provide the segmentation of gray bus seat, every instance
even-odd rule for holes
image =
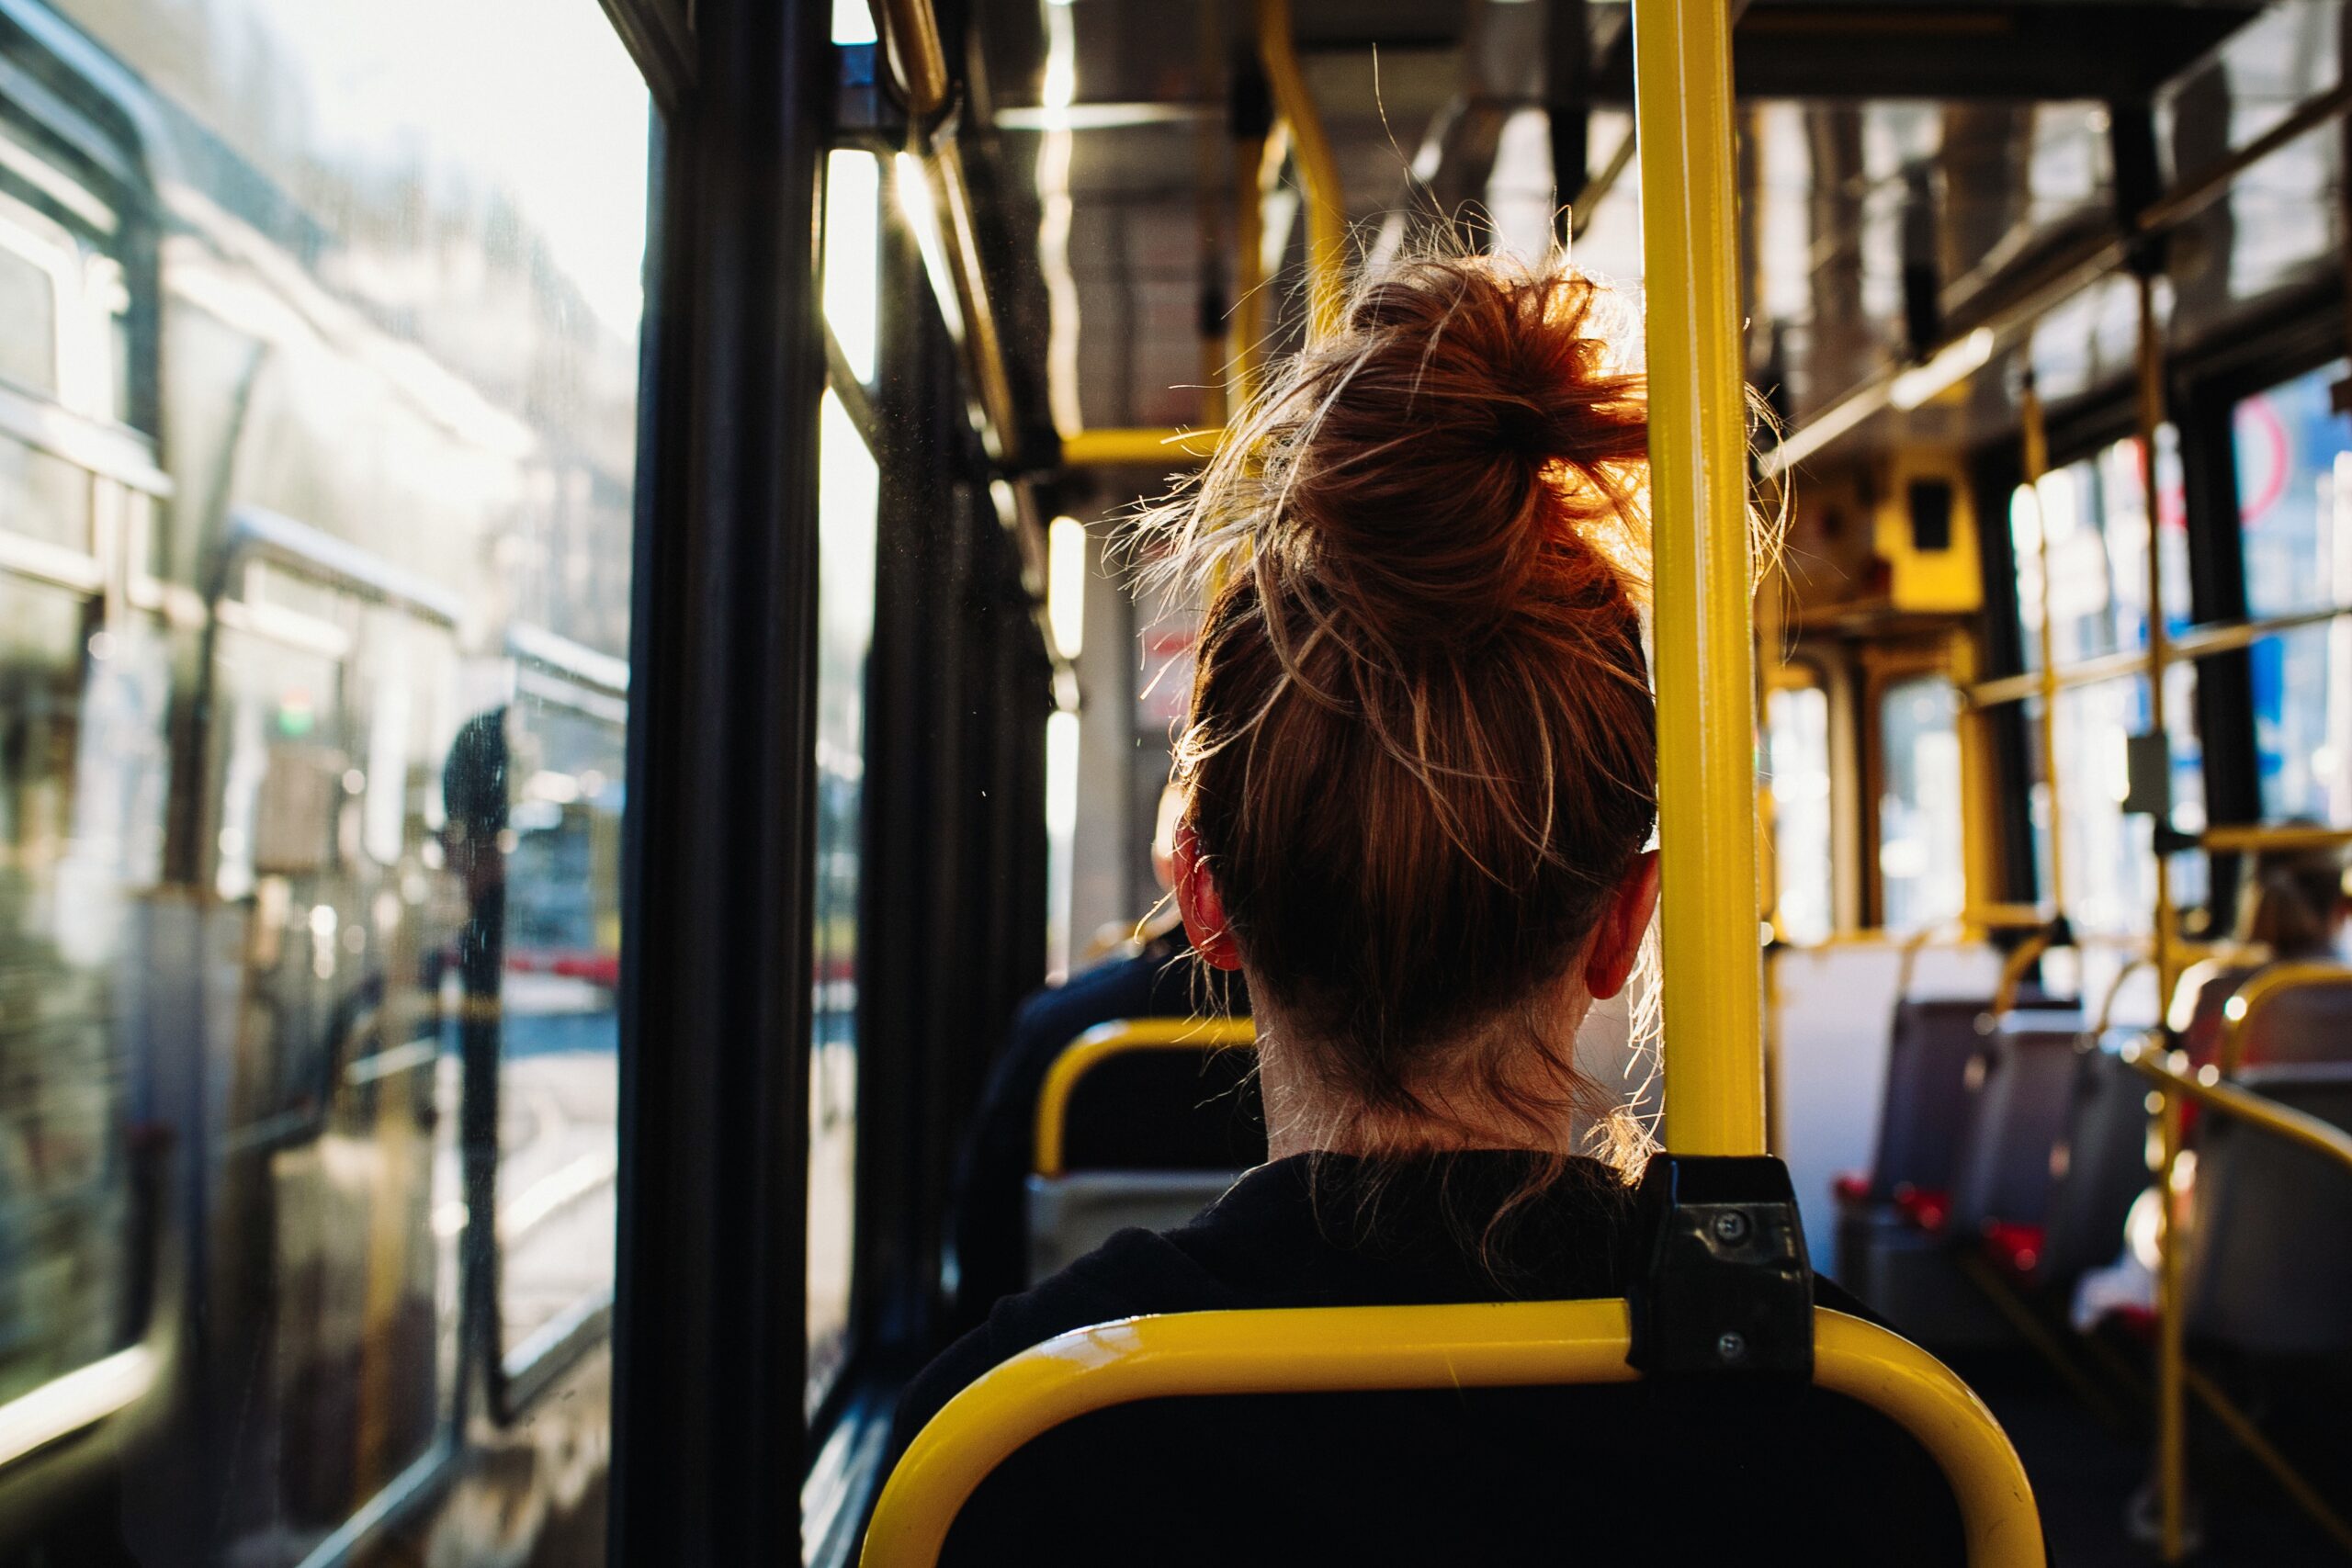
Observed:
[[[1957,1236],[2014,1236],[2018,1245],[2038,1251],[2040,1238],[2027,1235],[2044,1225],[2052,1185],[2053,1158],[2065,1133],[2082,1021],[2074,1010],[2040,1010],[2010,1012],[1987,1037],[1968,1071],[1966,1110],[1956,1152],[1948,1226]]]
[[[2224,1115],[2208,1115],[2199,1130],[2192,1242],[2185,1280],[2191,1337],[2258,1355],[2294,1356],[2339,1353],[2352,1348],[2352,1173],[2313,1152]],[[2352,1130],[2352,1061],[2249,1066],[2236,1080],[2243,1087],[2337,1126]]]
[[[2069,1288],[2084,1272],[2110,1263],[2121,1250],[2132,1204],[2149,1185],[2147,1083],[2118,1053],[2122,1043],[2141,1037],[2141,1030],[2111,1030],[2104,1040],[2082,1039],[2075,1051],[2064,1135],[2052,1159],[2043,1238],[2035,1259],[2010,1258],[2012,1267],[2037,1284]]]
[[[2235,1065],[2242,1070],[2262,1066],[2352,1061],[2352,969],[2337,979],[2294,983],[2269,993],[2238,1025],[2234,1045]]]
[[[1243,1172],[1237,1170],[1085,1170],[1050,1177],[1033,1174],[1028,1179],[1029,1283],[1035,1284],[1100,1246],[1120,1230],[1135,1227],[1161,1231],[1180,1227],[1223,1194]]]

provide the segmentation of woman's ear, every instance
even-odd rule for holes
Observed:
[[[1196,835],[1189,821],[1177,827],[1173,849],[1174,892],[1188,936],[1196,953],[1216,969],[1233,971],[1241,968],[1240,955],[1229,931],[1220,895],[1210,874],[1201,861]]]
[[[1589,945],[1585,975],[1587,992],[1597,1000],[1614,997],[1623,988],[1638,958],[1641,943],[1656,909],[1659,886],[1658,858],[1656,850],[1639,853],[1602,908]]]

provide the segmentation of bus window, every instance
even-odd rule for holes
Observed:
[[[2241,401],[2234,420],[2243,548],[2249,613],[2257,618],[2352,604],[2352,420],[2334,411],[2330,391],[2352,368],[2340,360]],[[2264,817],[2306,817],[2339,824],[2352,822],[2352,619],[2339,618],[2256,643],[2250,652]]]
[[[31,250],[0,208],[0,382],[43,396],[53,396],[57,389],[57,309],[55,279],[28,251]]]
[[[822,401],[820,452],[820,584],[816,745],[817,829],[813,925],[814,955],[807,1273],[808,1409],[812,1417],[844,1366],[849,1352],[856,1214],[855,1186],[858,1071],[859,898],[863,817],[865,670],[874,627],[879,473],[874,455],[838,396],[829,391]],[[842,152],[828,160],[825,222],[825,311],[852,375],[870,374],[874,355],[880,214],[878,163],[868,153]]]
[[[2146,678],[2134,675],[2061,690],[2057,701],[2055,762],[2066,865],[2067,915],[2081,931],[2107,934],[2144,934],[2150,930],[2154,892],[2150,818],[2125,815],[2130,737],[2147,731],[2151,721]],[[2167,729],[2171,744],[2172,823],[2183,831],[2195,832],[2205,825],[2201,751],[2194,723],[2194,671],[2185,664],[2166,671]],[[2051,887],[2046,769],[2039,769],[2032,818],[2039,886]],[[2183,908],[2205,898],[2207,866],[2202,856],[2184,855],[2174,858],[2174,900]],[[2026,704],[2029,734],[2040,739],[2040,699]]]
[[[2039,669],[2044,598],[2041,566],[2042,533],[2047,530],[2052,648],[2060,668],[2090,657],[2140,649],[2146,641],[2146,513],[2139,443],[2127,439],[2045,475],[2032,491],[2012,497],[2012,537],[2018,566],[2019,609],[2027,669]],[[2188,625],[2189,596],[2179,456],[2173,427],[2164,426],[2158,443],[2167,625],[2178,630]]]
[[[76,764],[85,733],[85,607],[74,594],[0,576],[0,940],[7,953],[0,976],[0,1404],[119,1349],[131,1304],[132,1177],[123,1126],[130,1087],[118,1040],[113,979],[126,899],[105,844],[90,841],[82,806],[106,778]]]
[[[1826,693],[1815,683],[1770,691],[1766,704],[1766,762],[1771,810],[1772,851],[1777,880],[1774,921],[1778,936],[1800,945],[1826,941],[1833,930],[1833,880],[1828,702]]]
[[[1958,734],[1959,697],[1951,682],[1939,674],[1904,680],[1886,689],[1879,704],[1882,781],[1878,815],[1878,857],[1883,896],[1883,926],[1891,932],[1915,931],[1960,914],[1965,898],[1961,756]]]
[[[268,0],[59,0],[10,9],[0,51],[0,977],[40,995],[38,1010],[0,1000],[0,1398],[95,1353],[150,1355],[153,1385],[124,1450],[180,1484],[118,1488],[122,1535],[189,1562],[288,1562],[368,1553],[370,1524],[450,1481],[535,1388],[581,1373],[528,1416],[548,1450],[603,1451],[606,1382],[593,1371],[615,1272],[619,874],[650,113],[645,83],[603,14],[559,0],[511,0],[451,40],[452,9],[384,28]],[[456,1519],[417,1558],[471,1562],[483,1549]],[[593,1524],[601,1496],[545,1504]],[[68,165],[52,150],[123,138]]]

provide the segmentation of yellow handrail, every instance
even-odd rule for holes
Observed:
[[[1057,1177],[1064,1172],[1066,1120],[1069,1101],[1080,1079],[1108,1057],[1139,1050],[1212,1049],[1254,1045],[1255,1029],[1250,1019],[1196,1018],[1121,1020],[1095,1027],[1067,1045],[1052,1063],[1039,1092],[1034,1129],[1034,1169],[1039,1176]]]
[[[2323,849],[2352,845],[2352,829],[2323,827],[2304,824],[2242,824],[2211,826],[2199,835],[2199,847],[2217,852],[2240,852],[2247,851]]]
[[[1991,1009],[1992,1015],[1997,1019],[2011,1010],[2026,975],[2039,960],[2055,945],[2059,930],[2053,922],[2030,934],[2005,960]]]
[[[1752,1155],[1765,1150],[1755,806],[1752,584],[1732,165],[1733,123],[1727,9],[1720,4],[1634,0],[1635,114],[1641,162],[1650,401],[1650,474],[1655,535],[1656,649],[1666,1027],[1671,1058],[1662,1118],[1665,1145],[1681,1155]]]
[[[1219,427],[1193,430],[1169,429],[1097,428],[1065,434],[1060,438],[1061,460],[1064,467],[1183,467],[1204,462],[1213,457],[1225,434]]]
[[[2227,1076],[2212,1065],[2192,1070],[2182,1054],[2150,1049],[2144,1043],[2133,1043],[2121,1049],[2122,1060],[2156,1082],[2165,1092],[2180,1094],[2221,1114],[2242,1120],[2269,1134],[2309,1149],[2335,1162],[2352,1169],[2352,1134],[2308,1113],[2279,1103],[2257,1092],[2229,1081]]]
[[[2220,1072],[2222,1077],[2233,1076],[2241,1064],[2246,1034],[2254,1019],[2285,992],[2318,987],[2352,987],[2352,970],[2338,964],[2290,961],[2267,966],[2241,984],[2223,1006],[2223,1034],[2216,1055]]]
[[[2186,1055],[2136,1042],[2121,1050],[2121,1060],[2155,1082],[2161,1098],[2157,1290],[2157,1482],[2161,1558],[2167,1562],[2180,1562],[2187,1551],[2187,1460],[2186,1396],[2195,1374],[2187,1363],[2185,1292],[2182,1282],[2186,1247],[2176,1173],[2183,1149],[2181,1106],[2192,1100],[2352,1169],[2352,1133],[2229,1081],[2216,1065],[2190,1070]],[[2332,1512],[2316,1515],[2332,1531],[2341,1528]]]
[[[1238,1311],[1138,1317],[1069,1333],[1009,1360],[958,1393],[918,1435],[879,1497],[862,1560],[865,1568],[930,1568],[962,1503],[1001,1461],[1044,1431],[1088,1412],[1153,1397],[1600,1383],[1633,1382],[1627,1303],[1607,1298],[1589,1301]],[[1994,1418],[1959,1380],[1926,1353],[1885,1330],[1833,1311],[1815,1309],[1815,1383],[1875,1408],[1910,1431],[1939,1463],[1955,1490],[1974,1568],[2041,1568],[2045,1556],[2029,1481]]]
[[[1287,126],[1304,189],[1307,234],[1306,265],[1310,323],[1314,337],[1325,337],[1339,330],[1344,307],[1348,218],[1344,190],[1335,157],[1298,62],[1288,0],[1256,0],[1255,12],[1259,50],[1277,113]]]

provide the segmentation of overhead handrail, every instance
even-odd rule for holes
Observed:
[[[1280,130],[1300,172],[1307,231],[1306,272],[1310,328],[1317,337],[1337,331],[1345,301],[1348,224],[1344,188],[1328,136],[1298,61],[1288,0],[1256,0],[1254,14],[1259,58],[1271,89]],[[1245,404],[1255,389],[1263,309],[1260,256],[1261,213],[1270,170],[1269,140],[1249,137],[1237,145],[1235,165],[1240,216],[1236,233],[1239,275],[1235,313],[1235,406]],[[1062,438],[1061,460],[1066,467],[1141,467],[1203,462],[1214,457],[1222,431],[1100,429],[1068,433]]]
[[[1253,1046],[1256,1037],[1253,1022],[1246,1018],[1167,1018],[1118,1021],[1092,1028],[1063,1049],[1051,1065],[1041,1087],[1035,1115],[1033,1168],[1036,1175],[1051,1178],[1064,1174],[1068,1104],[1080,1080],[1109,1057],[1141,1051],[1230,1049]]]
[[[1347,233],[1346,197],[1336,159],[1297,58],[1289,0],[1256,0],[1254,9],[1259,51],[1278,115],[1287,127],[1304,189],[1307,241],[1306,265],[1310,326],[1318,338],[1337,332],[1344,307]]]
[[[926,1568],[936,1561],[956,1512],[991,1469],[1038,1434],[1089,1412],[1154,1397],[1616,1383],[1634,1381],[1627,1303],[1613,1300],[1241,1311],[1141,1316],[1067,1334],[1010,1359],[956,1395],[915,1439],[881,1494],[862,1560],[864,1568]],[[1954,1485],[1973,1568],[2041,1568],[2045,1554],[2028,1479],[1988,1411],[1951,1372],[1894,1334],[1834,1310],[1815,1310],[1815,1385],[1870,1404],[1902,1425],[1927,1449]]]
[[[2288,962],[2266,966],[2241,984],[2224,1005],[2222,1032],[2217,1055],[2218,1072],[2224,1078],[2233,1077],[2241,1066],[2245,1044],[2254,1021],[2284,994],[2315,988],[2352,988],[2352,970],[2338,964],[2304,962]]]
[[[933,211],[965,329],[965,355],[987,424],[984,436],[993,457],[1009,457],[1019,438],[1018,412],[1006,363],[1002,337],[979,250],[972,202],[952,107],[955,87],[935,10],[930,0],[875,0],[876,28],[909,115],[924,177],[924,197]]]

